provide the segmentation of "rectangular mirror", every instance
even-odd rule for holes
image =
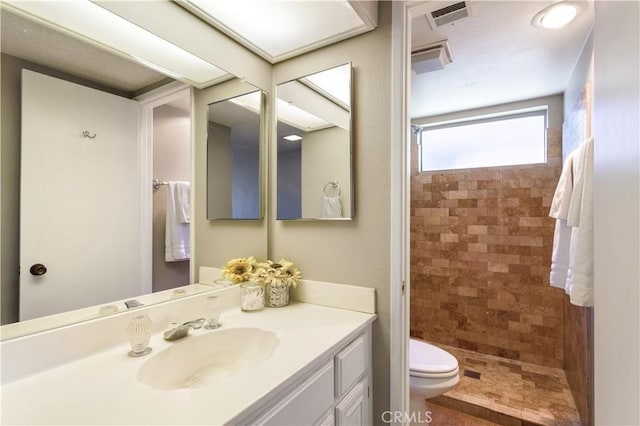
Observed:
[[[219,266],[235,252],[262,255],[267,251],[266,224],[258,221],[207,221],[206,165],[206,111],[209,104],[259,90],[224,70],[246,51],[242,46],[225,45],[224,54],[230,59],[217,67],[223,75],[219,82],[203,90],[183,86],[156,69],[113,53],[114,46],[96,43],[53,22],[43,21],[13,6],[27,3],[17,2],[1,7],[2,153],[2,266],[0,270],[0,341],[106,315],[127,310],[123,300],[137,299],[146,305],[165,302],[198,291],[211,291],[211,286],[186,286],[198,278],[189,271],[200,266]],[[190,183],[190,224],[168,213],[170,183]],[[38,148],[31,150],[55,169],[55,177],[22,152],[27,148],[23,136],[31,142],[44,143],[53,155],[42,157]],[[166,260],[167,246],[182,249],[188,226],[198,238],[189,239],[189,258]],[[166,238],[171,215],[180,233],[178,242]],[[129,7],[155,11],[163,2],[140,6],[131,1]],[[22,77],[27,70],[42,75],[37,80]],[[257,58],[241,62],[244,68],[264,61]],[[34,291],[28,296],[21,288],[21,279]],[[29,200],[36,207],[20,208],[21,200]],[[26,214],[38,219],[41,226],[31,225]],[[38,302],[37,309],[25,308],[26,301]],[[54,202],[43,208],[42,195]],[[53,87],[50,81],[43,90],[43,79],[57,81]],[[136,106],[135,111],[121,107],[122,103]],[[33,132],[47,130],[44,138]],[[185,199],[172,192],[174,201]],[[261,100],[255,111],[263,111]],[[69,239],[70,226],[76,233]],[[208,238],[214,232],[218,240]],[[227,243],[236,234],[236,242]]]
[[[209,104],[207,112],[207,219],[225,219],[258,220],[262,218],[261,186],[260,181],[261,114],[263,102],[263,94],[259,89],[249,93]]]
[[[352,67],[349,63],[277,85],[277,220],[350,220],[354,216],[352,120]]]

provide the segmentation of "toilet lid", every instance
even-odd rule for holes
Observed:
[[[428,343],[413,339],[410,339],[410,370],[419,373],[447,373],[452,372],[458,369],[458,361],[453,355],[442,349]]]

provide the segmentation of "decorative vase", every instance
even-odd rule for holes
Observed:
[[[152,323],[150,319],[147,315],[136,315],[129,323],[126,330],[128,338],[132,349],[127,355],[134,357],[144,356],[151,352],[151,348],[148,346],[152,330]]]
[[[266,299],[266,306],[273,307],[281,307],[289,305],[289,286],[285,284],[267,284],[265,289]]]
[[[241,311],[248,312],[257,311],[263,309],[265,305],[265,288],[254,282],[249,281],[240,284],[240,289]]]

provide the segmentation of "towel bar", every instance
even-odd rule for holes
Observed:
[[[168,182],[159,180],[160,179],[153,179],[152,183],[153,187],[154,191],[155,190],[159,189],[159,187],[164,185],[168,185]]]

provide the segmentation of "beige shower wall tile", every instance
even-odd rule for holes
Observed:
[[[561,133],[556,129],[548,129],[548,163],[544,164],[423,173],[413,173],[411,184],[411,268],[412,304],[411,330],[425,339],[547,365],[561,368],[564,357],[562,329],[563,319],[563,291],[548,286],[548,281],[554,220],[548,217],[548,210],[561,169],[556,163],[561,158]],[[530,341],[535,336],[536,344]]]

